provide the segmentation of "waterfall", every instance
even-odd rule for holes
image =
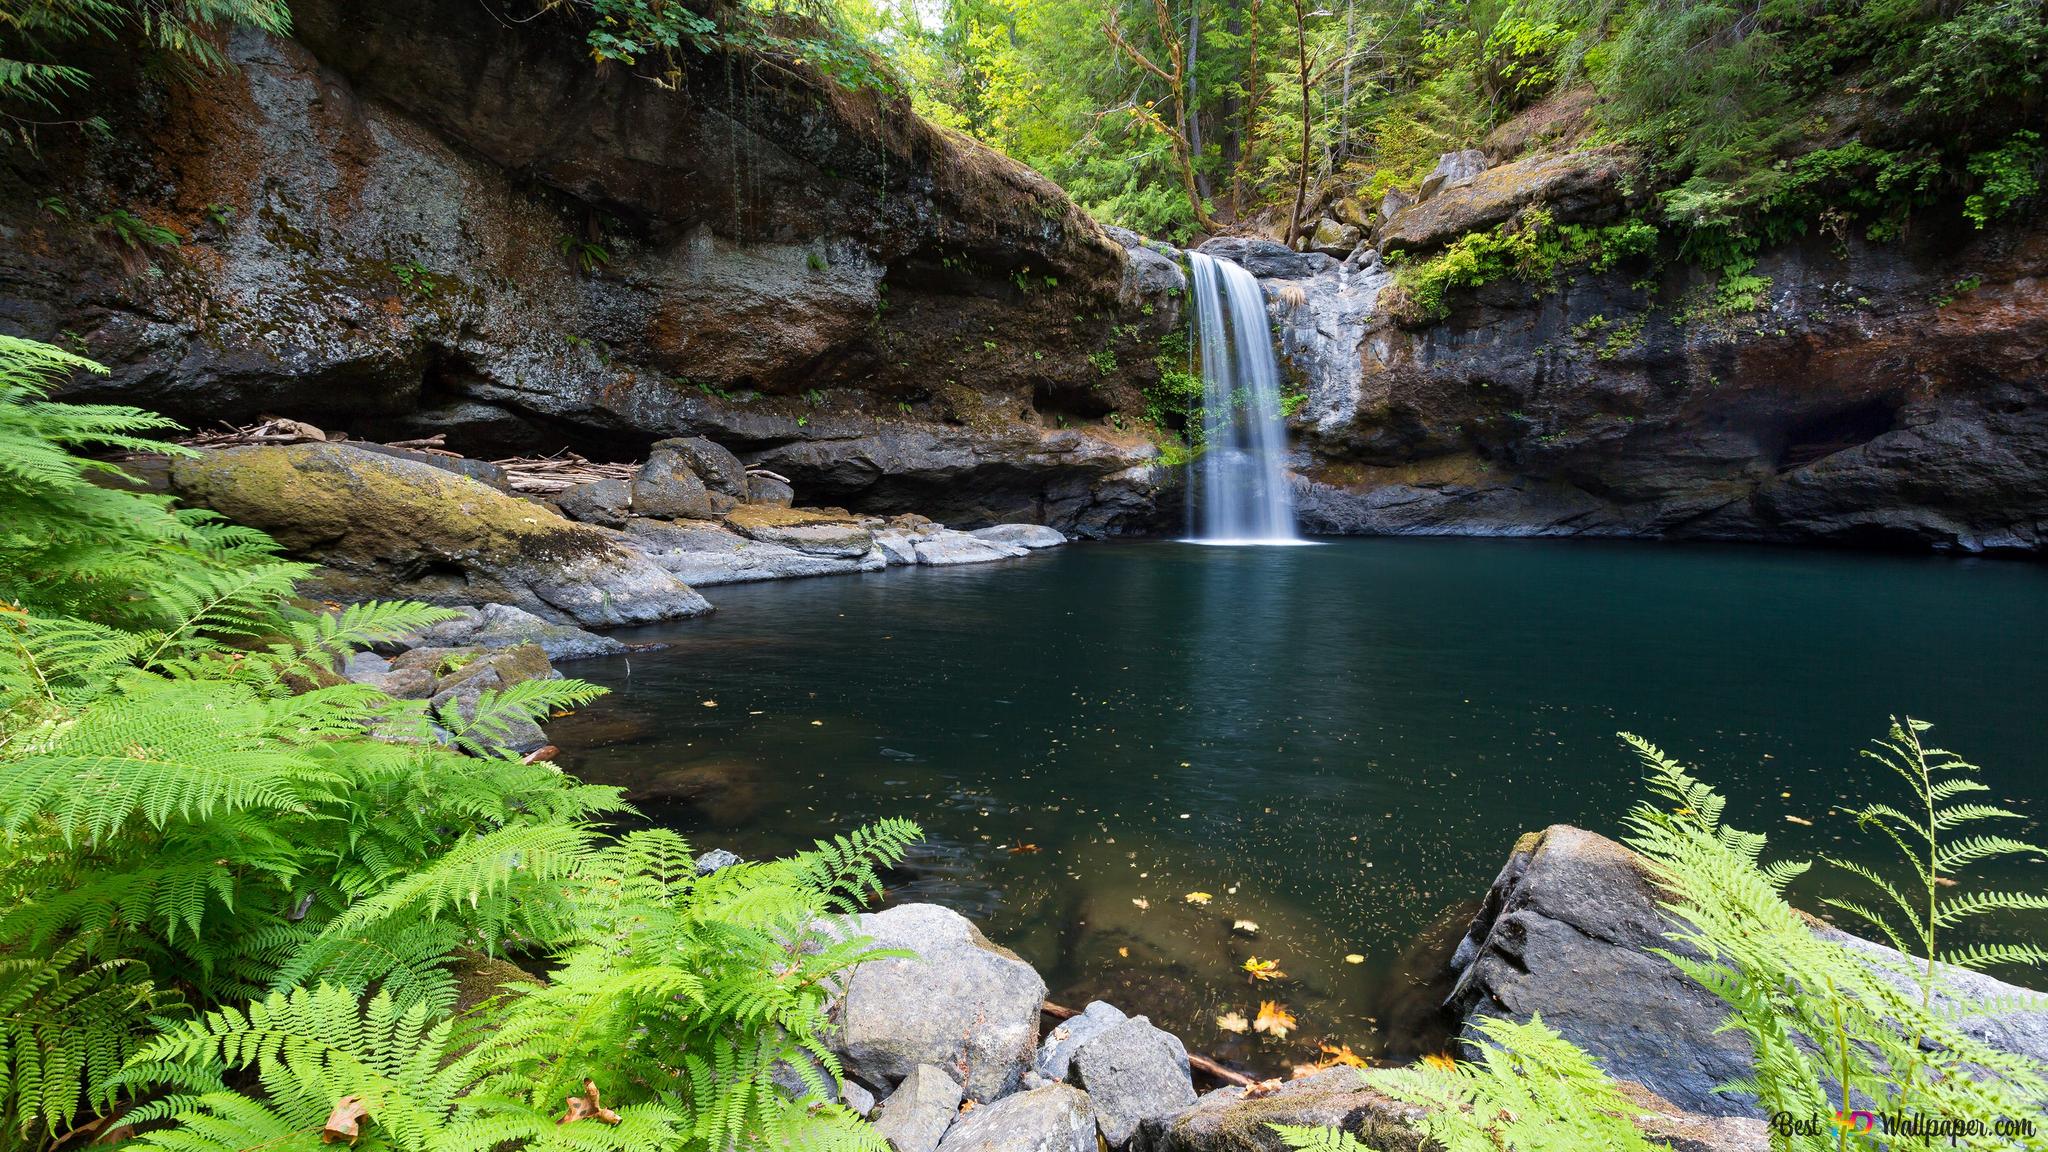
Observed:
[[[1190,251],[1195,328],[1198,335],[1204,393],[1203,420],[1204,449],[1190,462],[1188,482],[1194,514],[1189,525],[1197,542],[1215,544],[1297,544],[1291,493],[1282,468],[1286,445],[1280,410],[1278,370],[1262,292],[1255,278],[1238,264]]]

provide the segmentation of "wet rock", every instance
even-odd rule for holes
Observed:
[[[1113,1025],[1077,1045],[1070,1069],[1074,1082],[1088,1092],[1096,1107],[1102,1134],[1112,1149],[1128,1145],[1143,1121],[1171,1116],[1197,1103],[1185,1048],[1180,1039],[1151,1025],[1145,1017],[1138,1016]]]
[[[1468,184],[1488,169],[1490,162],[1484,151],[1470,149],[1457,152],[1443,154],[1434,170],[1423,180],[1417,195],[1417,202],[1427,202],[1441,192]]]
[[[774,477],[751,472],[747,478],[746,502],[785,508],[791,507],[794,500],[794,490],[790,485]]]
[[[1295,252],[1276,241],[1239,237],[1222,237],[1205,242],[1196,250],[1205,254],[1237,263],[1259,278],[1289,280],[1305,279],[1336,268],[1338,263],[1332,256],[1318,252]]]
[[[1105,234],[1125,248],[1129,263],[1125,276],[1125,299],[1138,300],[1170,297],[1186,291],[1187,281],[1179,255],[1164,245],[1148,243],[1135,233],[1118,227],[1105,226]]]
[[[917,542],[913,546],[918,563],[933,566],[947,566],[980,563],[1028,555],[1026,548],[961,532],[944,530]]]
[[[628,480],[614,478],[605,478],[574,486],[558,494],[553,501],[563,514],[573,520],[615,528],[623,527],[631,513],[633,490]]]
[[[1056,1084],[1014,1095],[964,1114],[956,1121],[938,1146],[938,1152],[1098,1152],[1096,1110],[1086,1093],[1065,1084]]]
[[[961,1085],[942,1069],[928,1064],[921,1064],[912,1070],[883,1103],[873,1119],[875,1130],[885,1138],[896,1152],[933,1152],[955,1119],[962,1097]]]
[[[1532,1013],[1592,1054],[1613,1077],[1639,1083],[1679,1109],[1708,1116],[1756,1116],[1752,1099],[1716,1092],[1717,1086],[1749,1076],[1750,1047],[1738,1034],[1720,1030],[1729,1012],[1724,1002],[1693,982],[1652,949],[1684,950],[1665,936],[1674,926],[1664,918],[1642,861],[1623,846],[1590,832],[1558,824],[1518,842],[1452,962],[1461,971],[1450,1002],[1468,1021],[1490,1015],[1526,1019]],[[2048,1012],[2013,1011],[1969,1022],[1971,1032],[1996,1047],[2038,1060],[2048,1059]],[[1956,976],[1956,992],[1974,998],[2017,1000],[2031,993],[1972,972]],[[1818,930],[1896,966],[1907,963],[1897,952],[1826,929]]]
[[[966,1096],[981,1102],[993,1101],[1015,1088],[1035,1049],[1045,986],[1038,974],[1015,954],[988,941],[974,925],[959,914],[934,905],[911,904],[859,917],[858,931],[881,947],[909,949],[917,958],[871,960],[856,967],[847,980],[835,1041],[848,1072],[875,1086],[897,1084],[921,1064],[932,1064],[960,1076]]]
[[[1132,1146],[1135,1152],[1284,1152],[1287,1146],[1270,1124],[1340,1128],[1379,1152],[1421,1152],[1424,1146],[1412,1123],[1423,1114],[1423,1109],[1399,1103],[1368,1088],[1355,1069],[1333,1068],[1282,1084],[1271,1093],[1247,1100],[1245,1088],[1224,1088],[1202,1095],[1193,1107],[1167,1117],[1149,1119],[1142,1123]]]
[[[1625,160],[1614,150],[1536,157],[1477,172],[1460,182],[1446,184],[1442,191],[1398,212],[1376,235],[1382,251],[1423,250],[1441,246],[1466,233],[1494,227],[1539,204],[1559,223],[1605,221],[1617,214],[1625,198]]]
[[[636,472],[631,485],[630,511],[636,516],[667,520],[684,519],[711,520],[720,512],[712,493],[691,465],[689,455],[674,448],[678,441],[663,441],[655,446],[648,458]]]
[[[814,556],[862,559],[874,549],[873,532],[857,519],[839,511],[778,508],[762,505],[744,505],[729,512],[725,517],[726,526],[752,540],[781,546]]]
[[[709,610],[708,603],[615,532],[566,520],[554,513],[439,468],[334,444],[236,447],[177,462],[172,477],[184,499],[270,533],[285,549],[324,568],[304,589],[337,599],[410,598],[443,605],[512,604],[553,622],[608,626],[695,615]]]
[[[1100,1000],[1088,1003],[1080,1014],[1062,1021],[1047,1033],[1034,1061],[1033,1071],[1052,1083],[1068,1079],[1072,1057],[1079,1046],[1129,1019],[1122,1011]]]
[[[882,567],[882,562],[866,552],[851,556],[849,544],[858,543],[855,535],[827,538],[823,554],[781,544],[752,539],[705,522],[676,524],[635,518],[627,530],[654,561],[694,587],[785,578],[841,574]]]
[[[995,525],[974,530],[970,534],[977,538],[1034,550],[1058,546],[1066,543],[1066,537],[1057,530],[1044,525],[1023,523]]]
[[[722,869],[742,863],[742,859],[737,854],[725,849],[714,849],[701,854],[694,859],[694,867],[698,876],[706,876]]]

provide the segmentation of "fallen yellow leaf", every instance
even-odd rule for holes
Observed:
[[[1813,822],[1811,820],[1794,815],[1788,815],[1784,818],[1789,822],[1803,826],[1812,826]]]
[[[1431,1053],[1424,1056],[1421,1062],[1428,1067],[1447,1072],[1455,1070],[1456,1062],[1452,1055]]]
[[[1287,973],[1280,970],[1276,960],[1261,960],[1254,956],[1247,959],[1242,966],[1242,970],[1246,972],[1254,982],[1262,982],[1285,978]]]
[[[1200,891],[1192,891],[1184,894],[1184,900],[1189,903],[1200,906],[1209,904],[1213,898],[1212,894]]]
[[[1144,898],[1133,898],[1131,903],[1141,910],[1149,909],[1149,900]]]
[[[1321,1063],[1321,1067],[1345,1066],[1356,1068],[1364,1068],[1368,1066],[1365,1061],[1351,1050],[1348,1045],[1334,1046],[1323,1042],[1318,1049],[1329,1058]]]
[[[1366,958],[1362,954],[1352,953],[1344,956],[1344,961],[1349,964],[1362,964]]]
[[[1253,1026],[1254,1031],[1266,1033],[1277,1039],[1283,1038],[1297,1026],[1297,1019],[1274,1001],[1262,1001]]]
[[[1234,1033],[1243,1033],[1249,1028],[1249,1022],[1245,1016],[1240,1013],[1233,1011],[1215,1017],[1217,1026],[1224,1031]]]

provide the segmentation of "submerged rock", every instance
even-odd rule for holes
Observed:
[[[912,1070],[883,1103],[873,1119],[874,1128],[898,1152],[933,1152],[953,1123],[963,1096],[961,1085],[944,1070],[930,1064],[921,1064]]]
[[[183,498],[270,533],[286,550],[323,566],[306,590],[339,599],[409,598],[442,605],[510,604],[557,623],[608,626],[690,616],[710,610],[707,602],[616,532],[567,520],[552,511],[436,467],[334,443],[230,448],[179,461],[172,469],[173,482]]]
[[[1098,1152],[1097,1112],[1088,1095],[1068,1085],[1056,1084],[1013,1095],[969,1112],[956,1121],[938,1146],[938,1152]]]
[[[982,1103],[998,1099],[1016,1087],[1035,1050],[1045,984],[1033,968],[1010,951],[989,942],[973,924],[959,914],[934,905],[907,905],[858,917],[858,931],[880,947],[908,949],[916,959],[878,959],[859,964],[849,976],[839,1013],[840,1029],[834,1041],[849,1073],[878,1088],[897,1084],[923,1063],[960,1074],[966,1096]]]

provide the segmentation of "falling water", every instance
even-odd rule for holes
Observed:
[[[1193,275],[1193,298],[1204,389],[1203,426],[1205,449],[1190,463],[1189,485],[1199,522],[1191,522],[1197,542],[1212,544],[1298,544],[1291,494],[1283,472],[1285,441],[1280,412],[1278,372],[1261,289],[1253,276],[1241,266],[1197,252],[1189,252]]]

